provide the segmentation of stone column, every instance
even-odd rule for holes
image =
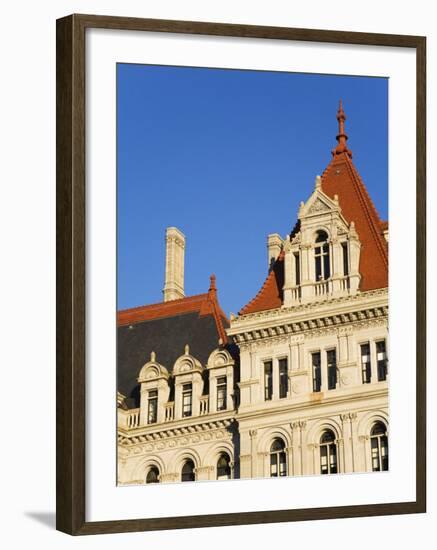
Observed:
[[[209,413],[213,413],[217,412],[217,378],[215,374],[211,369],[209,372]]]
[[[240,455],[239,459],[240,463],[240,478],[252,478],[252,456],[251,452],[252,446],[251,438],[250,434],[248,430],[240,431]]]
[[[248,476],[252,478],[257,477],[258,472],[257,471],[257,430],[253,429],[249,431],[250,441],[251,466],[251,474],[252,475]]]
[[[279,363],[277,358],[272,358],[272,380],[273,388],[272,399],[274,400],[278,400],[279,398]]]
[[[326,350],[322,349],[320,350],[321,358],[321,392],[326,392],[328,389],[328,378],[327,357]]]
[[[371,370],[371,383],[375,383],[378,381],[377,368],[377,359],[376,348],[376,344],[374,340],[369,341],[370,348],[370,352]]]
[[[344,446],[343,444],[344,455],[343,466],[342,471],[346,473],[353,472],[353,453],[351,443],[351,435],[350,413],[340,415],[342,423],[343,438]]]
[[[212,475],[214,470],[214,466],[202,466],[195,468],[196,480],[196,481],[207,480],[213,479]]]
[[[359,448],[357,436],[357,413],[353,412],[354,413],[350,413],[351,439],[352,463],[352,471],[357,472],[362,471],[360,464],[360,460],[358,455],[359,453]]]

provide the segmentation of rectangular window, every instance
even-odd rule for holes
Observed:
[[[330,264],[329,249],[329,245],[324,243],[323,248],[323,258],[324,268],[323,279],[327,280],[330,276]]]
[[[157,390],[150,390],[148,393],[148,408],[147,423],[149,424],[156,423],[157,421],[157,412],[158,398],[158,394]]]
[[[266,401],[271,400],[272,398],[273,391],[272,368],[272,361],[268,361],[264,363],[264,397]]]
[[[295,266],[296,282],[296,286],[299,286],[301,281],[300,280],[300,262],[299,253],[295,253],[294,256]]]
[[[327,350],[327,363],[328,385],[328,390],[336,389],[337,381],[337,369],[336,354],[336,350]]]
[[[371,366],[370,351],[370,347],[369,343],[365,343],[360,346],[361,352],[361,359],[362,381],[364,383],[371,383]]]
[[[226,397],[227,391],[227,380],[226,376],[222,376],[217,378],[217,411],[225,410],[227,405]]]
[[[316,352],[312,354],[312,370],[313,388],[313,392],[321,392],[321,356],[320,352]]]
[[[286,398],[288,391],[288,362],[287,358],[279,359],[279,398]]]
[[[385,381],[387,377],[387,363],[388,365],[386,350],[386,345],[385,340],[381,340],[383,341],[376,342],[376,353],[377,363],[378,381]]]
[[[188,384],[184,384],[182,387],[182,416],[184,417],[188,417],[192,415],[192,384],[190,383]]]
[[[348,276],[349,274],[349,265],[348,244],[349,243],[346,242],[342,243],[343,257],[343,270],[344,276]]]
[[[316,281],[318,281],[322,280],[322,264],[321,249],[322,248],[319,247],[315,248],[315,269]]]

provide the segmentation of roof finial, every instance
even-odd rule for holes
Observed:
[[[345,153],[352,157],[352,151],[348,148],[346,144],[348,137],[345,131],[345,122],[346,118],[345,114],[343,110],[342,99],[340,99],[339,106],[337,113],[338,126],[339,126],[338,134],[336,137],[338,144],[332,152],[333,156]]]
[[[213,273],[210,277],[210,286],[208,292],[208,294],[210,298],[214,298],[216,295],[217,290],[216,285],[216,277]]]

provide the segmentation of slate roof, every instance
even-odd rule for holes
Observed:
[[[130,407],[139,407],[139,387],[137,379],[142,366],[149,361],[153,350],[156,354],[156,361],[166,367],[170,373],[177,358],[184,354],[185,344],[189,345],[190,353],[205,366],[211,352],[219,346],[219,338],[226,347],[228,345],[225,329],[230,323],[218,304],[215,286],[215,278],[211,278],[211,288],[207,293],[176,300],[119,311],[117,317],[117,390],[126,397],[126,404]]]
[[[345,117],[341,103],[337,115],[339,125],[338,144],[332,152],[333,157],[322,176],[322,189],[332,200],[336,194],[344,216],[348,223],[354,221],[356,230],[362,245],[360,256],[359,270],[361,274],[360,290],[364,291],[388,287],[388,244],[384,236],[384,231],[388,229],[388,222],[382,221],[352,160],[352,153],[346,144],[347,136],[344,131],[344,123]],[[245,306],[239,311],[240,315],[275,309],[282,306],[283,300],[284,262],[284,253],[281,252],[271,270],[258,294]],[[297,230],[295,226],[292,235]]]

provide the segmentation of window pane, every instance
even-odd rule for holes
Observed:
[[[157,483],[159,482],[158,475],[159,477],[159,472],[157,468],[155,467],[151,467],[148,472],[146,478],[146,482],[147,484],[152,483]]]
[[[387,360],[385,340],[377,342],[376,343],[377,368],[378,376],[378,381],[385,381],[387,377]]]
[[[227,409],[226,408],[226,404],[227,384],[227,380],[225,376],[217,378],[217,409],[218,411]]]
[[[182,468],[181,475],[181,481],[185,482],[186,481],[195,481],[194,464],[192,460],[187,460],[184,464]]]
[[[344,276],[348,276],[349,274],[349,265],[348,248],[348,244],[346,243],[342,243],[343,259],[343,272]]]
[[[269,361],[265,363],[264,364],[264,396],[266,401],[272,399],[273,390],[272,369],[272,363],[273,362]]]
[[[362,377],[362,383],[371,383],[371,373],[370,350],[370,345],[367,343],[361,345],[361,355]]]
[[[337,371],[336,354],[336,350],[328,350],[327,353],[328,380],[328,390],[336,389],[337,381]]]
[[[329,250],[329,246],[327,243],[323,248],[323,263],[324,261],[323,270],[323,278],[327,280],[330,276],[330,263]]]
[[[156,423],[157,421],[157,412],[158,398],[158,394],[157,390],[152,390],[148,392],[148,400],[147,423],[149,424]]]
[[[300,285],[300,268],[299,253],[295,253],[294,255],[295,261],[295,268],[296,284],[297,286]]]
[[[288,363],[287,359],[280,359],[279,362],[279,398],[283,398],[287,397],[288,389]]]
[[[320,281],[322,278],[322,269],[321,258],[320,256],[316,256],[315,261],[315,269],[316,281]]]
[[[320,352],[315,352],[317,353],[312,353],[313,385],[313,392],[320,392],[321,388],[321,363]]]
[[[231,477],[230,459],[228,455],[224,453],[220,456],[220,457],[217,463],[217,479],[230,479]]]
[[[191,416],[192,412],[192,385],[191,383],[189,384],[184,384],[182,388],[182,411],[183,417]]]

